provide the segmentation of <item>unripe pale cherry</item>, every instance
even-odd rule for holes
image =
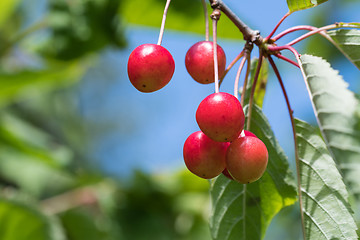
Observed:
[[[139,46],[133,50],[129,57],[128,64],[128,75],[131,82],[134,87],[138,90],[142,92],[153,92],[158,90],[164,87],[171,79],[173,75],[175,67],[175,64],[172,56],[167,49],[159,45],[155,44],[144,44]]]
[[[200,103],[196,112],[196,120],[200,128],[207,136],[216,141],[223,142],[230,142],[237,138],[240,134],[243,129],[245,120],[244,112],[240,103],[233,95],[222,92],[218,92],[220,93],[215,93],[208,96]]]
[[[249,136],[244,136],[246,137],[241,137],[233,141],[228,148],[226,158],[226,167],[232,177],[237,181],[244,184],[253,182],[257,180],[262,176],[266,169],[268,161],[268,152],[266,147],[264,143],[258,138]]]
[[[205,84],[214,82],[214,59],[213,55],[214,53],[213,42],[209,41],[202,41],[196,43],[188,50],[186,54],[185,61],[186,68],[188,72],[194,80],[200,83]],[[226,58],[224,50],[218,45],[217,46],[218,68],[218,74],[220,79],[225,72],[226,62]]]
[[[217,176],[224,170],[225,166],[225,161],[226,153],[229,143],[225,143],[219,142],[214,141],[208,137],[201,131],[198,131],[193,133],[186,139],[183,150],[183,155],[185,163],[188,169],[194,174],[200,177],[205,179],[209,179]]]
[[[222,172],[224,176],[225,176],[231,180],[235,180],[234,179],[230,174],[227,169],[226,167],[223,172]],[[244,130],[244,136],[258,137],[255,135],[255,134],[247,130]],[[240,135],[239,137],[241,137]],[[230,143],[229,144],[230,146]]]

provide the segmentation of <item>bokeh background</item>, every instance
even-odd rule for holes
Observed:
[[[184,58],[191,45],[204,39],[204,19],[200,0],[173,0],[168,13],[163,44],[172,54],[176,64],[174,76],[169,84],[159,91],[147,94],[138,92],[127,78],[127,59],[132,50],[140,44],[157,42],[165,0],[1,0],[0,5],[0,240],[41,239],[101,240],[106,239],[210,239],[207,220],[209,210],[208,181],[192,176],[185,168],[182,157],[182,149],[185,139],[198,128],[195,119],[196,109],[201,100],[214,91],[213,85],[201,85],[191,79],[185,69]],[[359,22],[360,1],[351,0],[338,1],[330,0],[316,8],[294,13],[281,26],[279,31],[295,25],[312,25],[318,27],[336,22]],[[266,36],[288,10],[286,0],[225,1],[243,21]],[[270,69],[263,109],[279,141],[289,158],[290,165],[294,168],[292,135],[289,118],[282,92]],[[356,68],[324,39],[316,36],[294,46],[298,51],[324,57],[343,75],[351,90],[360,93],[359,74]],[[287,63],[277,60],[296,117],[317,124],[299,70]],[[296,205],[285,209],[278,215],[268,229],[265,239],[297,239],[300,233],[300,223]],[[225,51],[229,63],[243,48],[242,36],[223,14],[219,24],[219,43]],[[221,90],[232,93],[237,64],[224,80]],[[284,44],[305,32],[299,32],[283,38],[278,44]],[[293,59],[290,53],[283,54]]]

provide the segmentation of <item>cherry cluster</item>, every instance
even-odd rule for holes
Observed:
[[[263,174],[266,168],[268,160],[268,152],[264,143],[251,132],[244,130],[245,117],[243,109],[238,99],[233,95],[223,92],[217,92],[208,96],[200,103],[196,112],[196,120],[201,131],[193,132],[184,143],[183,153],[185,164],[192,173],[202,178],[208,179],[213,178],[222,173],[230,179],[243,183],[250,183],[259,179]],[[129,58],[128,65],[128,76],[135,88],[142,92],[152,92],[163,88],[171,79],[174,72],[175,64],[170,52],[160,45],[152,44],[143,44],[134,49]],[[213,41],[202,41],[193,45],[188,51],[185,58],[185,63],[187,70],[194,80],[202,84],[214,83]],[[221,77],[225,71],[226,57],[223,49],[217,44],[218,68],[218,73]]]
[[[231,179],[244,184],[253,182],[259,179],[265,171],[268,161],[268,152],[264,143],[251,132],[244,130],[245,120],[244,112],[236,94],[232,95],[224,92],[219,92],[219,78],[226,75],[226,58],[224,50],[216,43],[216,24],[219,15],[215,10],[212,16],[213,22],[213,41],[208,41],[208,34],[206,34],[206,40],[195,43],[187,52],[185,58],[186,69],[193,79],[201,84],[215,83],[215,93],[208,96],[200,103],[196,112],[196,120],[201,131],[194,132],[186,139],[183,149],[183,155],[186,167],[194,174],[205,179],[210,179],[222,174]],[[172,55],[161,44],[167,9],[171,0],[167,0],[159,37],[158,44],[143,44],[134,49],[128,59],[128,77],[135,88],[142,92],[153,92],[159,90],[169,83],[174,73],[175,65]]]
[[[196,112],[196,120],[201,131],[193,132],[187,139],[184,144],[183,153],[185,164],[190,171],[201,178],[209,179],[217,176],[222,173],[229,178],[237,181],[241,183],[250,183],[259,179],[263,174],[266,168],[268,160],[268,152],[265,144],[252,133],[248,131],[244,130],[245,117],[243,109],[238,99],[233,95],[223,92],[217,92],[208,96],[200,103]],[[185,62],[186,67],[189,73],[197,82],[205,84],[214,82],[213,42],[203,41],[195,44],[189,49],[186,55]],[[217,44],[218,68],[219,78],[223,75],[225,71],[226,58],[223,49]]]

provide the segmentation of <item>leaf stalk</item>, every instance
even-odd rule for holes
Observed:
[[[273,69],[276,76],[281,87],[286,103],[291,123],[293,135],[295,153],[295,157],[297,176],[297,183],[298,187],[299,201],[301,217],[302,228],[304,240],[306,240],[305,226],[304,217],[302,197],[301,183],[300,166],[300,161],[298,153],[298,148],[297,144],[296,131],[294,118],[293,113],[287,93],[285,87],[278,69],[271,56],[268,56],[268,60]]]

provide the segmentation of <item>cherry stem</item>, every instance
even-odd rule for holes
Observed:
[[[300,68],[301,69],[302,69],[301,64],[300,57],[299,59],[300,54],[291,46],[286,45],[284,46],[277,47],[273,46],[268,46],[268,50],[273,51],[275,51],[288,50],[292,52],[297,60],[298,64]]]
[[[228,66],[224,72],[223,76],[220,79],[219,85],[221,86],[221,85],[223,81],[223,80],[232,67],[236,64],[237,61],[241,59],[244,55],[244,51],[241,51],[238,56],[234,59],[233,60]]]
[[[292,64],[297,67],[300,68],[298,64],[299,63],[297,63],[290,59],[284,56],[279,53],[277,53],[273,55],[275,55],[275,56],[285,61],[290,63],[291,64]]]
[[[328,30],[344,27],[345,28],[360,28],[360,25],[355,23],[337,23],[333,24],[319,28],[307,25],[301,25],[289,28],[290,29],[285,30],[273,38],[271,38],[275,41],[279,40],[279,39],[288,34],[297,31],[301,30],[318,31],[310,34],[309,36],[318,33],[326,34],[325,33],[325,31]],[[304,37],[304,38],[308,37],[303,35],[299,38]]]
[[[280,20],[277,24],[273,30],[264,40],[265,42],[269,40],[275,33],[281,24],[287,17],[291,15],[291,12],[287,12]]]
[[[202,4],[204,13],[205,23],[205,40],[208,41],[209,41],[209,22],[208,17],[209,19],[207,7],[205,0],[202,0]]]
[[[300,165],[300,161],[299,159],[297,142],[296,133],[295,123],[293,113],[287,93],[283,82],[277,67],[273,60],[271,56],[269,54],[268,59],[268,60],[274,71],[275,75],[276,75],[282,90],[286,103],[292,127],[294,144],[295,152],[295,160],[296,164],[297,176],[298,182],[297,180],[298,186],[299,200],[300,210],[301,214],[302,228],[304,239],[305,240],[306,240],[305,235],[304,215],[303,210],[302,192],[301,187]]]
[[[276,52],[284,50],[288,50],[292,52],[295,56],[295,57],[299,55],[297,51],[291,46],[287,45],[281,46],[274,46],[271,45],[267,46],[267,49],[271,51]]]
[[[235,80],[234,87],[234,95],[238,100],[239,85],[239,81],[241,73],[246,61],[246,58],[243,58],[241,62],[238,70],[237,73]]]
[[[345,23],[338,23],[334,24],[326,26],[320,28],[316,28],[310,32],[307,33],[295,39],[286,45],[292,46],[293,45],[315,34],[325,32],[325,31],[337,28],[344,27],[359,27],[358,25],[354,25]],[[327,37],[327,34],[326,33],[322,33],[325,34]]]
[[[171,0],[167,0],[164,10],[161,26],[158,40],[157,45],[161,45],[164,31],[165,27],[166,18],[168,10]]]
[[[322,27],[320,28],[316,28],[313,30],[295,39],[287,44],[285,45],[291,46],[309,37],[318,33],[325,32],[323,31],[329,30],[337,27],[335,26],[337,25],[330,25],[328,26]]]
[[[263,59],[263,54],[261,50],[259,50],[259,59],[255,74],[254,79],[254,81],[252,85],[249,101],[248,115],[247,122],[247,129],[250,129],[251,117],[253,101],[254,101],[254,95],[257,83],[258,78],[260,73],[261,68]]]
[[[240,102],[242,106],[244,106],[245,96],[247,86],[250,72],[251,64],[251,51],[245,51],[246,58],[247,62],[247,68],[243,85],[243,87],[241,95],[241,100]]]
[[[319,29],[317,28],[312,26],[304,25],[300,25],[302,26],[297,26],[289,29],[281,33],[272,39],[275,41],[288,34],[292,32],[300,30],[305,30],[316,31]],[[318,33],[330,42],[335,46],[337,47],[339,51],[346,55],[342,49],[338,47],[337,43],[327,34],[326,33],[325,29],[324,31],[318,32]],[[283,59],[283,60],[287,61],[292,64],[298,67],[299,67],[299,65],[294,63],[294,62],[288,59],[287,59],[279,54],[273,54],[276,56]],[[351,24],[350,22],[349,27]]]
[[[273,38],[271,38],[275,41],[276,41],[285,36],[293,32],[303,30],[307,30],[312,31],[318,29],[318,28],[308,25],[298,25],[300,26],[295,26],[285,30],[277,35]]]
[[[219,91],[219,82],[218,69],[218,65],[217,46],[217,23],[220,17],[221,13],[219,9],[215,9],[211,15],[213,26],[213,49],[214,67],[215,93],[218,93]]]

